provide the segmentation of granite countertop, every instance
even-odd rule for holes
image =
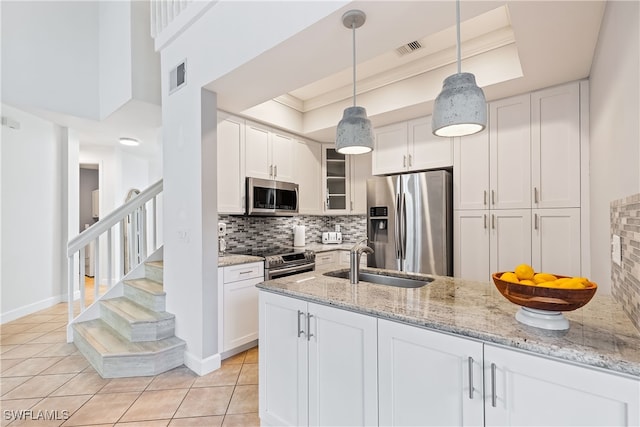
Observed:
[[[570,323],[570,329],[566,331],[547,331],[522,324],[514,318],[519,307],[505,299],[491,283],[468,281],[449,277],[431,276],[436,280],[417,290],[362,282],[352,286],[348,280],[325,276],[320,272],[316,271],[263,282],[257,286],[264,290],[366,314],[385,319],[393,320],[506,346],[560,359],[640,377],[640,334],[620,307],[610,296],[596,294],[588,304],[577,310],[564,313]]]
[[[349,250],[353,247],[354,243],[330,244],[315,243],[305,244],[304,249],[308,250],[312,250],[319,253],[321,252],[325,252],[337,250]]]
[[[229,254],[227,255],[219,256],[218,261],[218,267],[223,267],[242,264],[257,262],[263,262],[265,258],[261,257],[248,255],[241,255]]]

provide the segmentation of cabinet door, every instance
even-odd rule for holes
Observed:
[[[476,134],[454,139],[454,178],[453,182],[454,204],[454,209],[487,209],[489,205],[489,161],[489,132],[481,132]]]
[[[531,208],[531,178],[530,165],[531,161],[530,120],[530,95],[527,94],[495,102],[490,104],[490,130],[489,134],[490,142],[490,192],[491,208],[502,209]]]
[[[432,133],[431,120],[431,116],[428,116],[408,121],[408,149],[407,166],[409,170],[420,170],[436,168],[451,167],[453,164],[453,139],[436,136]]]
[[[522,209],[520,210],[499,210],[491,211],[490,220],[491,224],[490,251],[490,258],[491,272],[506,271],[512,271],[518,265],[522,263],[531,264],[531,209]]]
[[[379,407],[380,425],[389,426],[450,426],[483,425],[483,362],[482,343],[380,319],[378,323],[379,379]]]
[[[295,141],[291,137],[277,133],[272,133],[271,136],[272,154],[273,174],[273,178],[280,181],[293,182],[294,180],[294,158],[293,154]]]
[[[272,167],[270,147],[269,141],[270,139],[269,131],[261,127],[247,121],[245,131],[246,150],[245,163],[245,168],[246,176],[265,179],[272,179]]]
[[[534,270],[572,276],[581,276],[581,246],[580,223],[580,208],[569,208],[565,209],[533,209],[532,265]]]
[[[640,425],[640,380],[633,379],[545,358],[496,347],[484,344],[485,370],[485,420],[487,426],[508,425],[549,426],[635,426]]]
[[[532,93],[532,163],[533,207],[544,208],[580,207],[580,106],[579,83],[570,84]]]
[[[374,175],[380,175],[405,172],[407,165],[407,123],[404,122],[378,128],[375,129],[375,138],[373,154],[372,170]]]
[[[334,144],[323,144],[323,170],[324,192],[324,212],[328,214],[348,214],[350,209],[349,202],[350,183],[349,181],[350,165],[347,156],[336,151]]]
[[[218,118],[225,118],[217,124],[217,183],[218,213],[231,214],[242,214],[245,210],[244,200],[245,196],[245,174],[244,167],[245,125],[243,120],[225,114],[219,113]]]
[[[350,162],[350,213],[353,214],[365,215],[367,210],[367,197],[366,180],[372,177],[372,153],[367,153],[365,154],[348,156],[346,157],[351,157]]]
[[[260,344],[259,361],[259,413],[262,424],[285,426],[303,426],[308,424],[308,386],[307,341],[305,335],[299,334],[304,328],[304,314],[307,310],[307,303],[300,300],[285,297],[267,292],[260,292],[260,309],[259,340]]]
[[[265,280],[262,278],[257,278],[224,284],[224,311],[223,332],[224,340],[223,351],[227,351],[232,350],[242,345],[258,339],[258,290],[255,285]]]
[[[483,210],[469,210],[465,211],[454,211],[454,276],[468,280],[482,281],[486,281],[490,280],[489,240],[490,236],[489,223],[489,211]]]
[[[345,425],[351,426],[378,425],[377,398],[377,323],[376,318],[326,306],[309,303],[310,323],[309,358],[309,426]]]
[[[315,258],[316,267],[320,267],[327,268],[330,266],[335,266],[337,269],[339,262],[339,256],[338,251],[329,251],[323,252],[316,253],[316,260]]]
[[[299,214],[318,215],[323,213],[322,204],[322,170],[321,166],[322,160],[322,148],[321,144],[305,141],[299,141],[295,146],[295,166],[294,181],[299,184]]]

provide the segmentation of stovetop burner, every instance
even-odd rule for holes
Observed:
[[[236,248],[226,251],[230,254],[241,255],[249,255],[263,257],[288,255],[291,254],[303,253],[306,251],[304,249],[291,247],[281,246],[270,246],[272,247],[250,248]]]
[[[284,268],[296,265],[315,263],[315,252],[300,248],[273,246],[272,247],[254,248],[236,248],[228,251],[229,254],[244,255],[251,255],[265,258],[265,268]]]

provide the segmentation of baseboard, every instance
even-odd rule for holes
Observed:
[[[4,313],[0,314],[0,324],[3,324],[34,313],[51,307],[61,302],[62,302],[62,296],[58,295],[17,308]]]
[[[205,375],[216,370],[220,368],[221,364],[221,357],[219,353],[204,359],[199,358],[185,350],[184,355],[184,364],[191,370],[197,374],[201,376]]]
[[[231,350],[226,351],[221,354],[221,359],[224,360],[242,352],[257,346],[258,344],[258,339],[255,339],[243,345],[237,347]]]

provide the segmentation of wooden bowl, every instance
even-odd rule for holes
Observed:
[[[588,303],[594,295],[597,289],[597,285],[593,282],[589,282],[589,286],[583,289],[573,289],[551,288],[514,283],[501,280],[500,278],[503,272],[495,272],[492,276],[495,285],[500,293],[511,302],[521,306],[540,310],[555,311],[571,311],[579,308]],[[568,277],[556,275],[557,278]]]

